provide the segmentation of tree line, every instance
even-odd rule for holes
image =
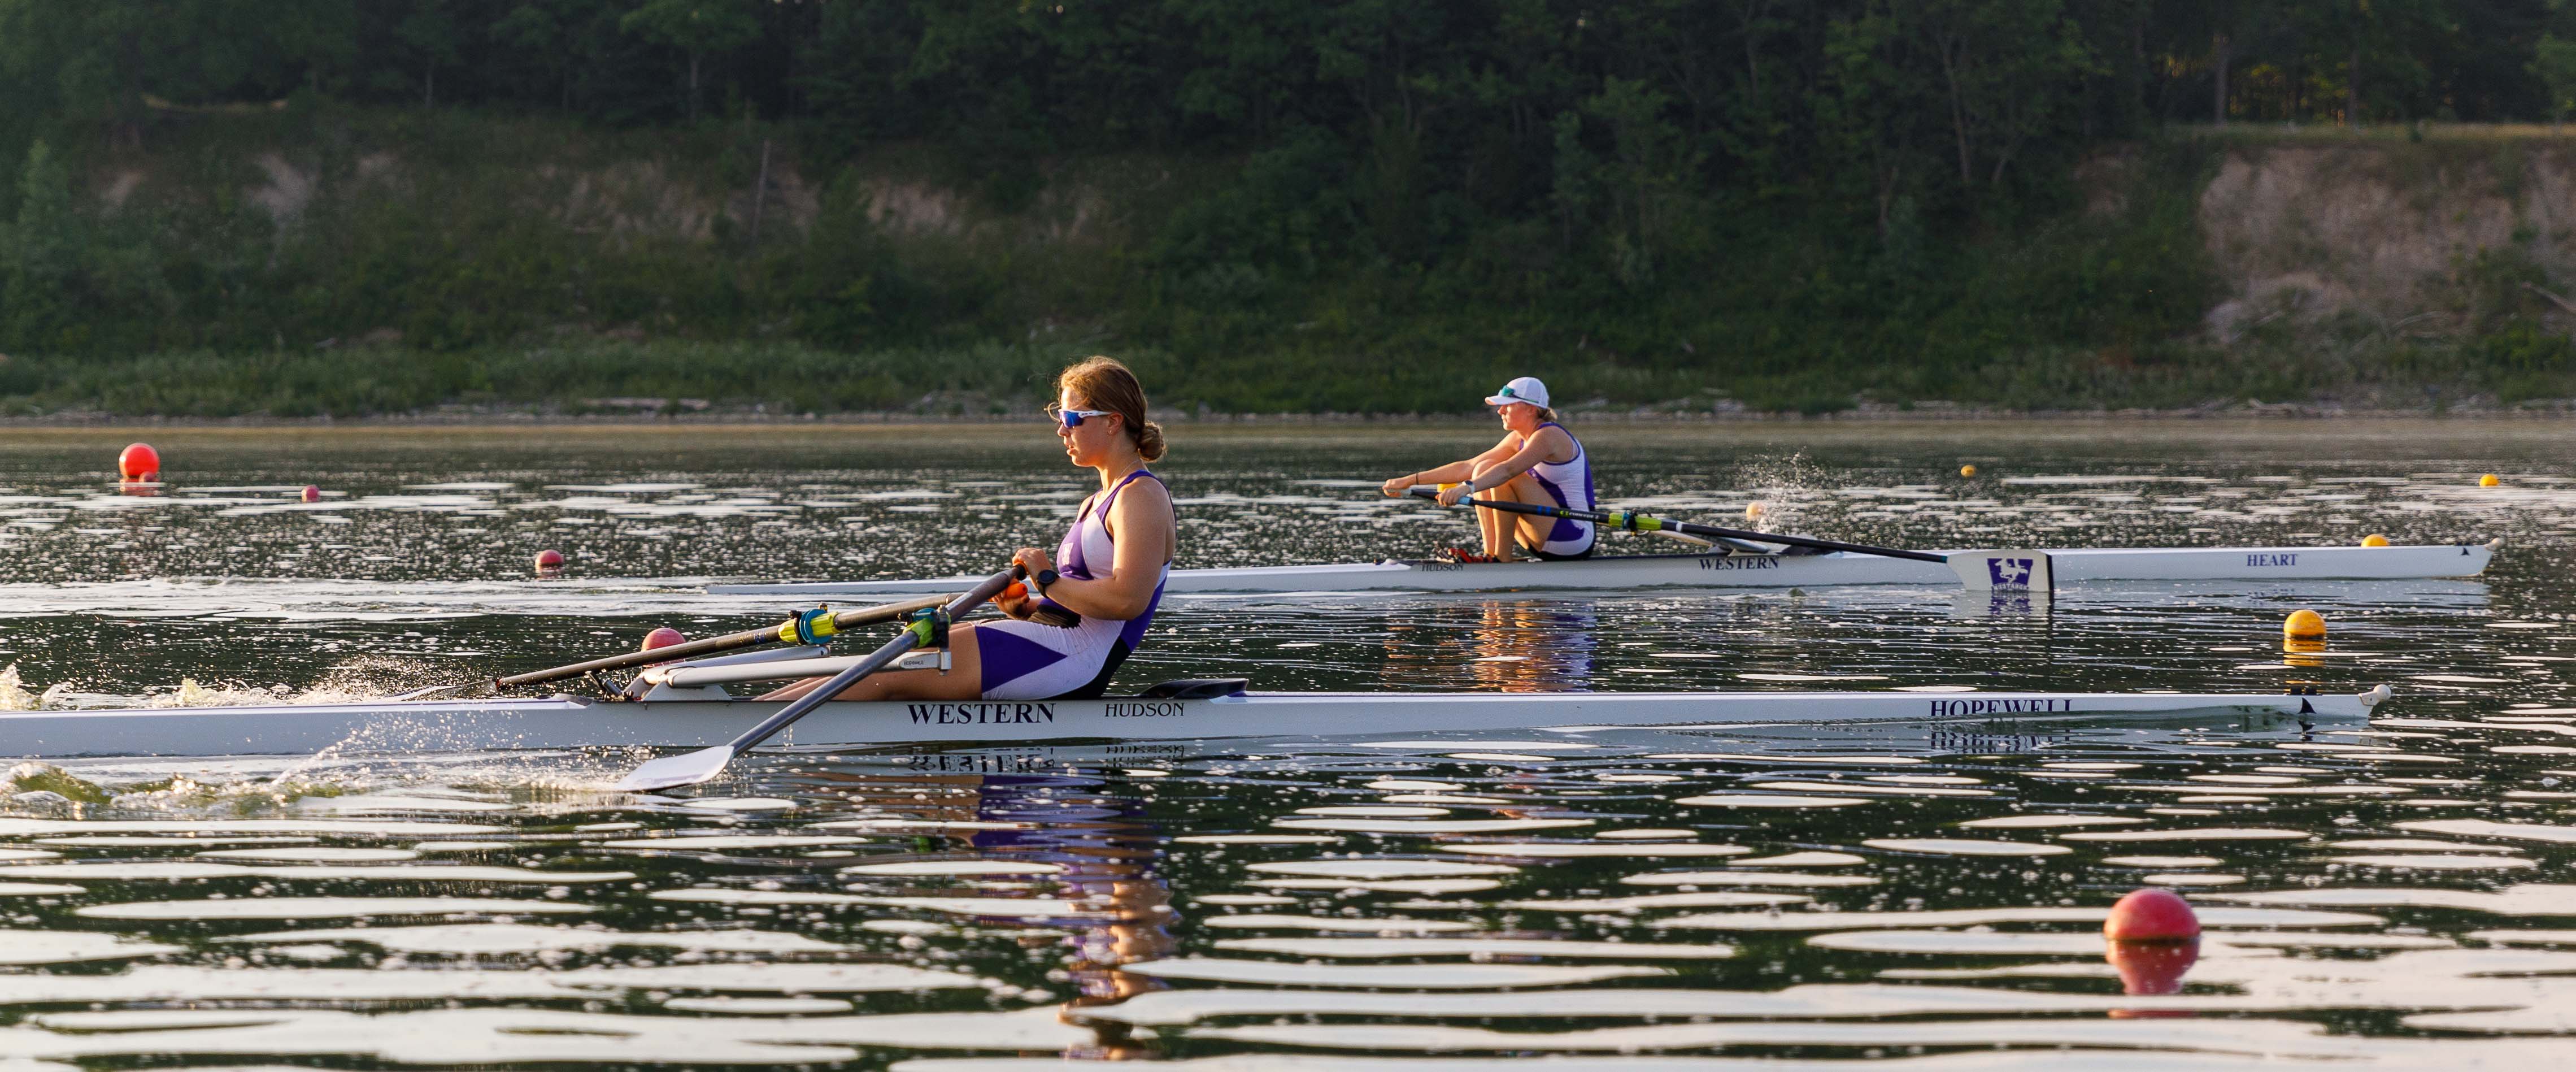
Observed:
[[[2172,123],[2546,120],[2576,107],[2576,15],[2559,0],[828,0],[0,0],[0,135],[29,165],[0,214],[59,213],[61,164],[26,154],[38,140],[147,151],[168,125],[216,113],[320,106],[561,119],[613,131],[759,123],[794,128],[804,157],[829,166],[890,144],[933,145],[996,207],[1025,204],[1065,157],[1150,152],[1227,161],[1230,179],[1177,205],[1121,264],[1120,331],[1169,343],[1234,344],[1356,304],[1383,316],[1464,303],[1505,314],[1523,335],[1685,361],[1703,338],[1727,337],[1763,361],[1912,360],[1939,346],[2123,345],[2188,328],[2204,288],[2185,266],[2148,270],[2097,249],[2048,254],[2076,280],[1973,249],[2038,234],[2069,213],[2071,164],[2107,143],[2143,138]],[[253,288],[260,265],[173,270],[96,300],[177,310],[210,273]],[[364,324],[280,322],[192,335],[184,325],[152,335],[150,345],[237,345],[362,330]],[[943,323],[909,323],[904,332],[1013,332],[988,280],[947,295]],[[77,256],[24,227],[0,272],[62,271]],[[1966,286],[1998,275],[2077,298],[1982,307]],[[790,310],[791,333],[820,345],[848,344],[854,316]],[[77,350],[80,341],[0,321],[0,343]],[[489,344],[516,327],[506,318],[446,336],[456,345]],[[1825,338],[1795,320],[1854,317],[1865,326]],[[1944,344],[1921,329],[1944,315],[1976,322]],[[696,326],[702,335],[763,318],[756,309]],[[814,280],[779,292],[840,293]]]

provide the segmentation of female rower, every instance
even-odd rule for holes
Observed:
[[[1023,546],[1013,558],[1032,579],[1053,568],[1060,578],[1036,595],[995,600],[1008,619],[955,625],[949,632],[950,669],[879,672],[839,693],[841,700],[918,699],[1045,699],[1099,696],[1124,659],[1141,643],[1158,605],[1178,538],[1169,490],[1146,466],[1166,453],[1161,426],[1147,420],[1144,391],[1131,371],[1114,359],[1095,357],[1066,368],[1057,379],[1058,401],[1047,406],[1070,461],[1098,473],[1101,491],[1086,499],[1055,553]],[[772,693],[767,699],[791,699],[823,683],[818,678]]]
[[[1490,499],[1589,511],[1595,509],[1594,483],[1584,447],[1556,421],[1545,385],[1533,376],[1515,378],[1485,402],[1496,410],[1508,432],[1495,446],[1471,458],[1385,481],[1382,489],[1387,496],[1401,496],[1418,483],[1442,484],[1437,501],[1448,507],[1472,495]],[[1582,559],[1591,556],[1598,534],[1592,522],[1481,510],[1478,515],[1484,551],[1449,548],[1442,557],[1464,562],[1512,561],[1523,554],[1544,560]]]

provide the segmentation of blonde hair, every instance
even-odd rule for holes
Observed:
[[[1088,408],[1103,410],[1120,416],[1142,459],[1150,463],[1163,457],[1167,450],[1162,427],[1146,418],[1146,399],[1141,385],[1131,370],[1117,360],[1103,356],[1095,356],[1068,366],[1059,375],[1056,382],[1059,393],[1069,392]]]

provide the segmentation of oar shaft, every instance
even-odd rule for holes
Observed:
[[[1533,516],[1563,518],[1644,531],[1664,530],[1717,539],[1746,540],[1946,564],[1948,559],[1940,555],[1907,550],[1675,521],[1628,512],[1589,511],[1535,504],[1469,498],[1463,501],[1466,505]],[[1424,498],[1436,498],[1436,492],[1417,488],[1411,493]]]
[[[781,642],[782,629],[793,630],[793,621],[763,628],[695,640],[639,652],[633,652],[495,679],[493,685],[498,688],[557,681],[595,672],[673,661]],[[856,609],[832,615],[836,630],[901,618],[917,610],[941,605],[946,597],[927,596],[901,602]]]
[[[737,753],[753,748],[831,699],[855,682],[877,671],[920,645],[920,636],[908,629],[864,659],[828,679],[824,684],[794,701],[734,740],[728,747]],[[1013,583],[1016,569],[997,573],[947,603],[944,612],[954,618],[991,599]]]

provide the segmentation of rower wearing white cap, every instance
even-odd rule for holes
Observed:
[[[1385,481],[1383,492],[1400,497],[1416,484],[1440,484],[1439,502],[1452,506],[1468,496],[1589,511],[1596,508],[1594,484],[1587,456],[1580,442],[1556,421],[1545,385],[1533,376],[1515,378],[1484,401],[1495,409],[1507,431],[1500,442],[1477,456]],[[1525,555],[1545,560],[1581,559],[1592,554],[1598,533],[1592,522],[1478,510],[1483,551],[1451,547],[1444,557],[1467,562],[1510,561]]]

